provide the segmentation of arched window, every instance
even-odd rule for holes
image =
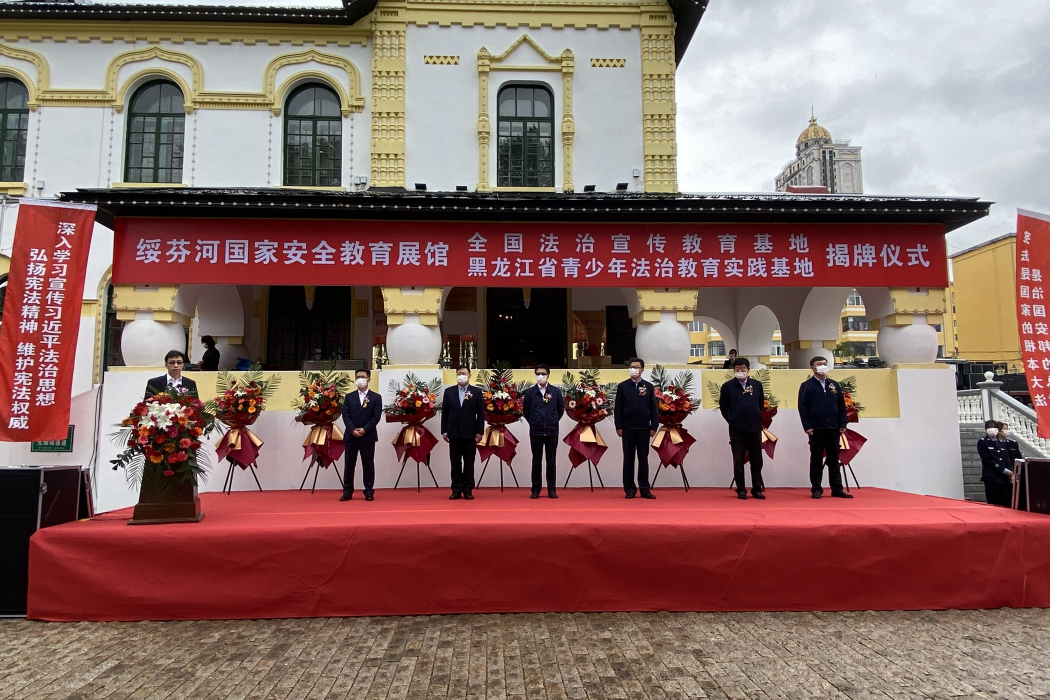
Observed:
[[[0,182],[23,182],[24,172],[28,130],[28,91],[22,83],[10,78],[0,78]]]
[[[501,187],[554,187],[554,149],[553,140],[554,126],[552,93],[544,86],[512,85],[501,89],[498,96],[498,112],[497,185]]]
[[[182,183],[183,151],[185,121],[184,100],[180,88],[169,81],[158,80],[145,84],[134,93],[130,105],[128,121],[125,182],[165,183]]]
[[[341,182],[341,115],[339,99],[333,90],[321,85],[311,84],[299,88],[291,93],[286,103],[285,116],[285,167],[284,184],[292,186],[339,186]]]

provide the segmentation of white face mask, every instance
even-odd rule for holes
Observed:
[[[819,365],[815,367],[816,373],[822,376],[826,375],[828,371],[828,365]]]
[[[987,428],[986,432],[988,436],[994,438],[998,436],[999,432],[997,428]]]
[[[547,375],[543,374],[537,374],[536,379],[537,383],[542,386],[546,385],[548,380]]]
[[[630,376],[633,378],[637,378],[639,377],[641,373],[641,369],[632,367],[629,370]]]
[[[457,383],[462,386],[465,386],[469,381],[469,375],[457,374]]]
[[[368,386],[369,382],[368,378],[356,378],[356,384],[359,389],[364,389]]]
[[[748,377],[748,373],[746,372],[735,372],[735,376],[737,379],[742,381]]]

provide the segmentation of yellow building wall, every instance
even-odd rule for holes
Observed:
[[[952,258],[953,280],[952,285],[955,329],[959,357],[970,361],[983,362],[1002,362],[1023,372],[1016,315],[1015,282],[1015,238],[1008,237]]]

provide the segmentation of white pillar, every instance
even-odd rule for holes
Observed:
[[[927,324],[925,315],[913,315],[911,325],[888,325],[892,322],[900,323],[900,314],[891,317],[879,319],[880,327],[877,338],[879,357],[889,365],[904,364],[928,364],[936,362],[938,347],[937,333],[933,326]]]
[[[690,343],[688,323],[677,320],[677,313],[673,311],[661,311],[659,320],[655,322],[642,321],[638,325],[635,339],[636,353],[649,365],[658,364],[684,364],[688,362]]]
[[[135,315],[135,319],[126,323],[121,334],[121,351],[126,366],[163,366],[165,354],[171,350],[185,351],[186,347],[185,331],[181,322],[164,322],[154,320],[153,311],[137,311]]]
[[[442,338],[440,328],[436,326],[429,326],[420,324],[420,314],[404,314],[404,323],[388,327],[386,347],[390,365],[430,366],[437,365],[440,361]]]

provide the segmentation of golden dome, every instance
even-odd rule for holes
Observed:
[[[822,140],[831,141],[831,134],[827,129],[817,124],[815,116],[810,119],[808,126],[800,133],[795,145],[800,145],[804,142]]]

